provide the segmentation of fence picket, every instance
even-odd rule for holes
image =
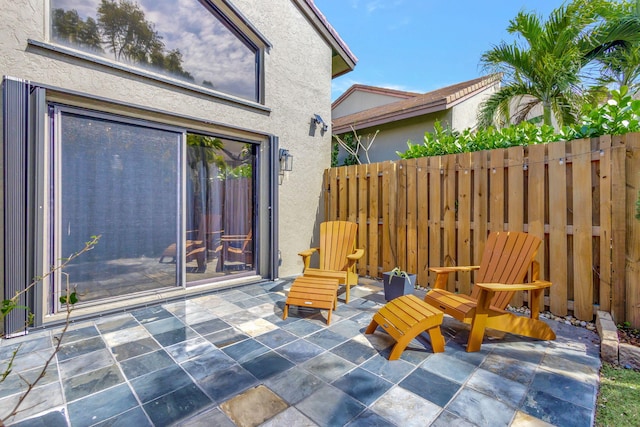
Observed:
[[[443,178],[443,191],[442,196],[443,204],[442,208],[443,212],[443,265],[457,265],[456,240],[455,208],[456,202],[456,155],[449,155],[443,157],[442,167],[444,171]],[[450,274],[448,282],[447,289],[452,292],[456,291],[456,275]]]
[[[507,175],[508,190],[505,205],[507,208],[507,230],[514,231],[523,231],[524,225],[525,194],[524,181],[524,176],[526,172],[524,166],[524,149],[520,146],[507,148],[507,164],[508,168]],[[522,306],[523,300],[523,291],[515,292],[510,305],[517,307]]]
[[[396,210],[397,214],[396,221],[396,263],[394,267],[399,267],[405,271],[407,267],[407,202],[408,198],[407,185],[407,160],[401,160],[398,165],[397,175],[398,177],[397,185],[398,191],[396,195]]]
[[[490,157],[489,190],[489,196],[490,204],[489,209],[490,231],[504,231],[504,209],[505,197],[504,174],[504,158],[505,150],[491,150],[489,153]]]
[[[418,254],[417,283],[424,286],[428,285],[429,249],[429,227],[428,223],[429,207],[429,170],[428,157],[418,158],[416,163],[417,173],[417,222]]]
[[[545,161],[546,145],[534,145],[528,147],[528,227],[527,232],[544,240],[545,210]],[[538,252],[537,259],[540,264],[540,275],[545,278],[546,267],[544,246]]]
[[[479,265],[484,250],[484,243],[486,240],[487,234],[488,204],[487,206],[488,190],[486,152],[481,151],[472,153],[472,166],[474,175],[473,194],[473,221],[474,225],[473,232],[473,265]]]
[[[349,166],[344,168],[341,168],[339,177],[338,200],[338,204],[337,208],[339,213],[337,219],[345,221],[348,220],[347,216],[348,184],[347,186],[348,180],[347,178],[349,170]]]
[[[417,159],[412,159],[407,161],[406,167],[407,177],[407,210],[406,214],[407,220],[407,229],[406,234],[407,238],[406,261],[406,271],[415,272],[417,271],[418,262],[417,258],[418,254],[418,246],[417,225],[418,221],[417,212],[417,166]]]
[[[458,184],[457,207],[457,251],[458,261],[457,265],[472,265],[471,242],[471,226],[472,222],[471,201],[472,190],[471,183],[471,153],[458,154]],[[460,293],[469,294],[471,290],[471,278],[469,274],[460,274],[458,277],[458,288]]]
[[[599,297],[600,309],[606,311],[611,310],[611,232],[611,195],[612,186],[611,173],[611,136],[606,135],[599,138],[599,155],[600,157],[598,162],[600,198],[599,197],[600,210],[599,265],[598,271],[599,279]]]
[[[611,313],[614,320],[618,322],[626,318],[626,289],[625,278],[627,238],[626,227],[626,211],[628,202],[626,202],[626,143],[627,135],[612,137],[611,165],[612,189],[611,217],[612,223],[612,242],[611,246],[612,258],[612,265],[611,269],[612,275],[612,296]]]
[[[379,268],[379,251],[380,243],[379,236],[380,224],[379,203],[379,183],[380,179],[379,174],[379,163],[374,163],[369,165],[369,188],[368,186],[369,195],[368,218],[367,222],[369,249],[369,267],[368,276],[377,277],[380,275]]]
[[[368,272],[370,249],[368,238],[367,220],[369,204],[368,195],[368,164],[357,165],[358,194],[357,207],[356,207],[358,215],[358,232],[357,247],[365,249],[365,254],[362,261],[357,264],[358,274],[367,276]]]
[[[429,241],[429,266],[442,266],[441,251],[441,191],[443,171],[440,157],[431,157],[429,160],[429,173],[430,177],[429,184]],[[436,275],[430,272],[429,277],[429,283],[432,287]]]
[[[592,239],[592,208],[591,197],[592,193],[591,172],[591,147],[589,139],[571,141],[573,188],[573,238],[574,256],[573,260],[574,280],[574,312],[576,317],[580,319],[591,319],[593,315]]]
[[[383,222],[382,234],[383,238],[383,244],[382,251],[383,257],[382,261],[383,267],[383,271],[391,271],[396,263],[396,249],[392,245],[396,245],[396,202],[395,198],[397,193],[396,182],[396,163],[386,162],[383,165],[383,208],[382,212]]]
[[[635,217],[636,213],[635,202],[638,198],[640,190],[640,159],[640,134],[626,134],[627,142],[626,170],[630,172],[627,176],[626,197],[628,204],[626,224],[627,224],[627,245],[626,250],[627,256],[625,280],[626,286],[626,307],[625,305],[626,318],[635,328],[640,328],[640,293],[638,289],[640,285],[640,236],[640,222]]]
[[[548,170],[550,183],[549,192],[549,260],[550,280],[554,283],[567,283],[567,207],[567,169],[565,164],[555,160],[549,162]],[[566,286],[551,286],[549,293],[551,311],[563,316],[567,314],[568,290]],[[563,141],[559,143],[552,143],[548,145],[548,153],[549,159],[566,158],[566,145]]]

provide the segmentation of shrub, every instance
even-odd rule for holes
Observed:
[[[407,142],[408,148],[405,152],[397,152],[398,156],[404,159],[460,153],[545,143],[563,140],[570,140],[598,136],[607,134],[616,135],[640,131],[640,100],[633,100],[629,94],[627,87],[623,86],[620,91],[612,90],[608,102],[602,105],[588,108],[577,124],[565,127],[559,132],[555,131],[553,127],[546,125],[538,126],[530,122],[526,122],[499,129],[491,127],[474,131],[466,129],[461,132],[445,128],[438,121],[434,125],[434,132],[425,132],[423,144],[415,144],[410,141]]]

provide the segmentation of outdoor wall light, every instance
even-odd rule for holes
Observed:
[[[319,114],[314,114],[314,116],[313,121],[314,121],[316,125],[321,126],[321,130],[322,132],[326,132],[328,130],[328,126],[324,121],[321,116],[317,115]]]
[[[282,174],[286,171],[292,171],[293,156],[289,153],[289,150],[280,148],[279,152],[280,172]]]
[[[292,170],[293,157],[287,149],[279,148],[279,182],[280,186],[283,182],[285,173]]]

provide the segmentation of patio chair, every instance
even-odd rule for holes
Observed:
[[[225,231],[220,229],[221,223],[220,216],[213,215],[209,216],[201,215],[198,227],[193,230],[188,230],[186,233],[187,238],[184,243],[185,257],[185,261],[187,264],[195,260],[197,261],[197,272],[205,272],[207,267],[207,261],[218,252],[217,248],[221,247],[220,240]],[[177,258],[177,243],[172,243],[162,253],[159,260],[160,263],[175,263]],[[205,231],[206,230],[216,230],[214,231]]]
[[[319,247],[315,247],[299,253],[302,258],[304,265],[303,275],[308,277],[337,278],[340,284],[345,284],[346,290],[345,302],[349,303],[350,287],[358,284],[358,276],[355,263],[364,255],[364,249],[355,249],[356,237],[358,225],[352,222],[344,221],[328,221],[320,224],[320,234]],[[319,256],[319,268],[309,268],[311,256],[317,252]]]
[[[249,265],[253,264],[252,230],[249,230],[248,234],[244,235],[223,235],[220,239],[220,245],[215,249],[219,254],[219,259],[216,271],[223,271],[226,263],[233,263],[244,268]]]
[[[189,239],[185,241],[185,262],[189,263],[195,259],[197,261],[198,271],[204,271],[206,268],[206,248],[203,240],[191,240]],[[159,260],[160,263],[175,263],[177,256],[177,243],[172,243],[162,253]],[[194,232],[188,230],[187,235],[194,233]]]
[[[441,310],[460,321],[472,325],[467,345],[467,352],[479,351],[487,328],[519,335],[545,340],[555,339],[555,334],[549,326],[539,319],[539,308],[541,299],[544,295],[544,289],[551,286],[550,282],[539,279],[539,265],[534,259],[541,242],[540,238],[521,232],[494,232],[489,235],[481,261],[480,266],[438,267],[429,269],[437,274],[433,290],[427,292],[424,301]],[[474,287],[470,296],[445,291],[449,273],[473,271],[477,270]],[[518,316],[505,310],[515,291],[529,291],[529,305],[531,317]],[[531,283],[523,283],[528,270],[531,272]]]

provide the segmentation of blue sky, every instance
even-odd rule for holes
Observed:
[[[350,0],[314,0],[316,4],[358,58],[355,70],[332,81],[332,101],[355,83],[418,92],[426,92],[481,76],[485,74],[480,65],[480,58],[483,53],[503,40],[512,41],[514,37],[506,32],[509,21],[521,10],[534,12],[546,19],[550,12],[563,4],[562,0]]]

